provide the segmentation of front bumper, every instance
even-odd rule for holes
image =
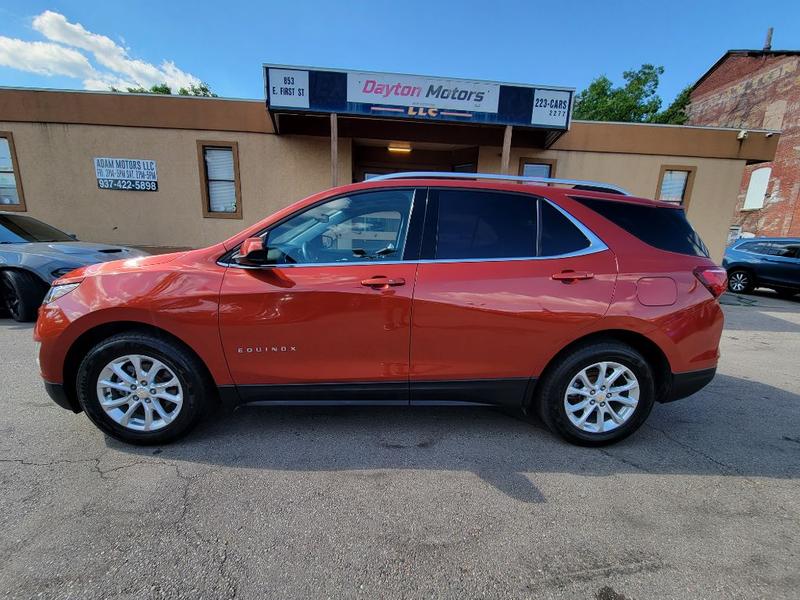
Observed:
[[[45,389],[47,393],[54,402],[63,408],[71,411],[75,413],[81,412],[82,410],[77,402],[68,396],[62,383],[52,383],[45,380],[44,383]]]
[[[697,371],[672,374],[672,380],[669,391],[660,401],[664,403],[674,401],[685,398],[695,393],[704,387],[713,380],[716,372],[716,367]]]

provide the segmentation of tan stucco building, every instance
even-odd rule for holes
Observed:
[[[342,185],[373,174],[401,170],[430,170],[527,173],[610,182],[641,196],[671,198],[684,204],[690,220],[706,242],[716,260],[720,261],[745,165],[772,160],[779,136],[772,132],[751,130],[743,140],[736,129],[586,122],[572,121],[567,130],[549,138],[499,125],[421,122],[352,116],[331,120],[328,115],[287,115],[277,132],[275,118],[263,101],[19,89],[0,89],[0,144],[6,144],[8,158],[4,164],[0,146],[0,169],[6,189],[0,210],[19,210],[87,240],[160,248],[197,247],[221,240],[289,203],[330,186],[333,179]],[[116,157],[153,161],[157,172],[157,192],[103,188],[95,158]]]

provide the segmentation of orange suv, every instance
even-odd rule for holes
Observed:
[[[723,318],[717,299],[726,286],[725,272],[714,264],[679,206],[631,197],[610,184],[472,174],[395,174],[322,192],[289,206],[220,244],[192,251],[99,264],[75,270],[54,282],[39,313],[35,334],[45,388],[60,406],[86,414],[106,434],[134,444],[160,444],[179,438],[216,404],[374,403],[400,405],[454,404],[503,406],[537,414],[554,431],[575,444],[602,445],[622,439],[641,426],[655,402],[668,402],[696,392],[714,377]]]

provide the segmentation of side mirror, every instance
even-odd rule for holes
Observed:
[[[265,266],[269,261],[268,252],[263,239],[259,237],[248,238],[242,243],[238,253],[233,258],[234,262],[241,265],[248,266]]]

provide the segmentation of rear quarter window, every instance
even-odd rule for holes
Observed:
[[[709,257],[707,248],[686,218],[684,211],[680,209],[646,205],[584,197],[574,197],[572,198],[628,232],[647,244],[661,250],[687,255]]]

